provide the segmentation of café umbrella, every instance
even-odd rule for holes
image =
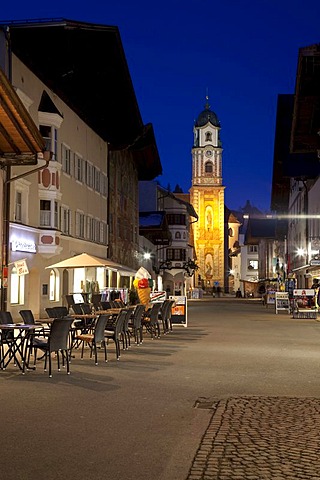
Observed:
[[[104,259],[99,257],[93,256],[86,253],[81,253],[83,254],[76,255],[66,259],[54,264],[47,266],[46,269],[59,268],[70,269],[74,268],[95,267],[104,267],[111,270],[119,272],[122,276],[133,276],[135,273],[135,271],[129,268],[116,263],[108,259]]]

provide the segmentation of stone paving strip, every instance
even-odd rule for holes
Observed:
[[[192,464],[187,480],[320,480],[320,399],[308,398],[266,397],[241,397],[201,402],[196,406],[204,408],[213,408],[213,414]]]

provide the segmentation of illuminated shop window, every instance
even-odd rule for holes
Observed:
[[[14,266],[11,271],[10,284],[10,303],[13,304],[24,304],[25,279],[25,275],[18,276],[17,270]]]
[[[50,271],[49,290],[49,299],[50,301],[54,301],[58,300],[59,294],[59,278],[57,274],[54,270],[52,270]]]

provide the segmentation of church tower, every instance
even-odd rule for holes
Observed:
[[[225,233],[224,226],[224,187],[222,183],[222,147],[220,139],[220,123],[216,114],[210,108],[207,96],[205,109],[200,113],[194,125],[194,144],[192,150],[192,186],[190,190],[191,203],[199,217],[199,221],[193,224],[194,238],[196,257],[199,268],[196,272],[195,287],[201,286],[211,290],[213,286],[224,288],[225,257],[224,252]]]

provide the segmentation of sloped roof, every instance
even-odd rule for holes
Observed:
[[[155,245],[169,245],[171,242],[171,233],[169,229],[167,221],[166,212],[162,211],[152,211],[148,212],[139,212],[139,234],[145,237]]]
[[[273,218],[249,218],[248,220],[247,229],[245,235],[245,239],[244,243],[255,244],[259,243],[259,239],[271,239],[276,238],[276,228],[277,220]]]
[[[48,88],[56,94],[114,149],[135,148],[136,142],[138,172],[139,177],[151,179],[163,173],[152,127],[145,127],[142,120],[121,40],[118,27],[62,19],[38,20],[2,23],[3,28],[8,28],[10,32],[11,50]]]
[[[296,80],[295,97],[293,113],[292,131],[290,149],[292,153],[304,153],[315,152],[320,149],[320,137],[318,133],[320,129],[320,43],[307,46],[299,49],[297,73]]]
[[[45,149],[45,142],[36,126],[3,71],[0,68],[0,162],[11,164],[16,164],[29,165],[37,163],[37,154],[42,153]]]
[[[299,178],[304,180],[317,177],[320,172],[320,164],[316,152],[290,153],[290,142],[294,105],[294,95],[290,94],[282,94],[278,96],[277,109],[276,126],[274,148],[273,171],[271,199],[271,210],[278,212],[287,211],[288,207],[290,184],[290,178]]]
[[[195,210],[193,206],[190,202],[190,194],[186,193],[178,193],[180,192],[173,193],[166,190],[161,187],[158,188],[162,190],[167,194],[165,195],[175,200],[180,204],[185,206],[187,211],[190,216],[195,218],[198,219],[198,215]]]

